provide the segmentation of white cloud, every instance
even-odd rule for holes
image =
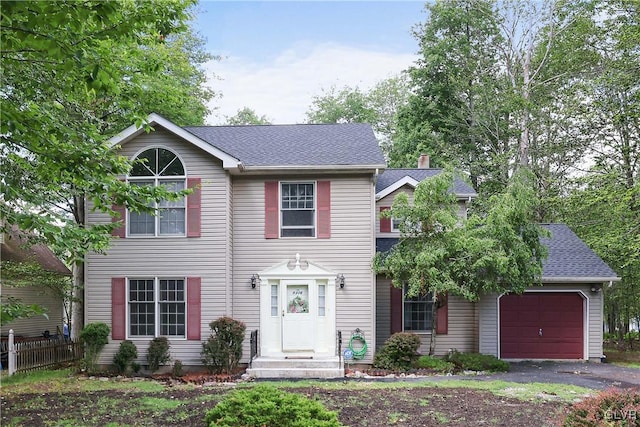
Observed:
[[[215,99],[210,106],[219,108],[206,120],[210,124],[222,124],[226,116],[231,116],[244,107],[252,108],[259,115],[266,115],[274,124],[302,123],[313,96],[320,94],[323,88],[328,89],[332,84],[341,87],[347,85],[368,89],[381,80],[397,74],[412,64],[417,57],[412,54],[402,53],[394,54],[333,44],[319,44],[297,43],[267,63],[256,63],[249,59],[229,57],[219,62],[208,63],[208,71],[216,75],[219,79],[212,79],[209,83],[213,89],[222,94],[222,98]]]

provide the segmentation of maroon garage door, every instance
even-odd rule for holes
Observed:
[[[577,293],[558,293],[554,292],[546,293],[527,293],[520,295],[505,295],[500,298],[500,358],[549,359],[582,359],[584,338],[583,334],[583,298]]]

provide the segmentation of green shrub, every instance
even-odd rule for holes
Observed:
[[[481,371],[502,372],[509,371],[510,367],[508,362],[498,359],[495,356],[477,353],[462,353],[455,350],[446,356],[445,355],[445,360],[454,364],[458,369],[463,370]]]
[[[120,373],[125,373],[130,366],[134,359],[138,357],[137,348],[133,342],[128,340],[121,341],[118,352],[114,356],[114,364]]]
[[[95,371],[97,366],[97,360],[100,353],[108,342],[108,337],[110,332],[110,328],[107,324],[100,322],[88,323],[80,332],[79,337],[84,344],[85,350],[85,354],[84,365],[87,370],[91,372]]]
[[[202,344],[201,358],[204,364],[210,371],[218,373],[222,372],[230,374],[236,369],[242,356],[242,345],[244,340],[246,327],[244,323],[233,319],[229,317],[222,317],[209,324],[211,330],[211,334],[206,343]]]
[[[148,367],[151,372],[154,372],[158,370],[160,366],[166,364],[170,359],[170,355],[169,351],[170,345],[168,339],[165,337],[157,337],[152,340],[149,345],[148,350],[147,357]]]
[[[181,360],[175,360],[174,363],[172,371],[173,376],[177,378],[182,377],[184,374],[183,364]]]
[[[375,354],[373,363],[374,367],[382,369],[397,370],[405,371],[410,369],[413,363],[418,357],[417,351],[420,345],[420,337],[414,333],[404,332],[394,334],[386,341],[381,349]]]
[[[561,421],[561,426],[566,427],[578,426],[593,427],[604,425],[609,426],[637,426],[640,421],[640,392],[631,389],[627,390],[610,389],[602,392],[595,396],[587,398],[580,402],[571,405]]]
[[[440,358],[432,357],[434,356],[423,355],[418,358],[414,363],[414,367],[420,369],[428,369],[444,373],[452,373],[455,369],[455,365],[451,362],[449,362]]]
[[[212,427],[251,427],[274,426],[303,427],[340,427],[336,412],[327,410],[320,402],[295,394],[280,390],[270,385],[256,385],[249,389],[240,389],[233,392],[206,414],[205,421],[206,425]]]

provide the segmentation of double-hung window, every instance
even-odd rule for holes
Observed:
[[[178,192],[186,189],[186,177],[184,167],[177,155],[168,149],[160,148],[151,148],[139,154],[128,178],[131,185],[148,186],[162,186],[171,192]],[[129,211],[128,231],[130,236],[184,236],[186,228],[186,208],[185,197],[173,201],[163,200],[157,203],[153,202],[148,206],[157,214]]]
[[[154,337],[158,336],[177,337],[186,337],[186,291],[184,278],[156,278],[129,279],[128,288],[128,325],[130,337]]]
[[[281,182],[281,198],[280,202],[281,218],[281,237],[315,237],[316,231],[316,217],[315,186],[315,182]]]
[[[433,311],[433,306],[432,293],[428,293],[425,295],[420,295],[413,297],[407,297],[408,285],[405,283],[403,290],[403,330],[408,331],[429,331],[432,329]]]

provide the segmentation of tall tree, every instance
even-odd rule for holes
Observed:
[[[435,164],[455,164],[468,171],[474,186],[481,194],[494,194],[504,190],[510,176],[519,165],[530,165],[541,183],[555,182],[547,174],[562,168],[545,160],[568,161],[574,159],[564,152],[575,150],[574,144],[561,145],[569,140],[539,137],[553,117],[553,109],[547,107],[550,101],[549,83],[561,78],[567,82],[575,68],[566,69],[553,76],[549,71],[549,57],[554,50],[557,37],[575,28],[575,18],[583,9],[572,8],[573,14],[565,13],[566,3],[551,1],[521,1],[493,2],[481,0],[457,0],[428,4],[429,19],[414,32],[421,46],[419,62],[409,70],[414,88],[409,104],[400,114],[400,129],[391,154],[391,163],[395,166],[407,166],[421,152],[430,152]],[[546,161],[531,162],[532,157]],[[547,157],[550,151],[558,156]]]
[[[116,154],[105,142],[107,137],[131,123],[141,124],[148,113],[154,110],[181,124],[197,124],[202,122],[211,92],[200,87],[205,73],[198,66],[209,57],[201,49],[202,41],[188,31],[190,0],[169,1],[3,2],[1,9],[1,53],[3,72],[1,77],[2,143],[0,147],[2,196],[1,211],[5,226],[15,224],[25,231],[34,231],[74,267],[76,291],[82,296],[82,261],[87,251],[102,251],[108,247],[112,230],[117,224],[87,225],[85,219],[85,197],[89,198],[92,209],[111,213],[112,204],[127,205],[134,210],[147,210],[147,200],[178,197],[161,188],[153,189],[129,186],[116,178],[130,170],[130,161]],[[78,327],[83,313],[77,313],[74,321]]]
[[[521,169],[514,177],[506,192],[492,197],[488,214],[482,217],[473,215],[467,220],[459,219],[456,198],[450,191],[453,185],[452,172],[446,172],[423,181],[416,188],[412,205],[404,193],[395,198],[392,209],[384,212],[384,216],[399,219],[401,235],[399,241],[388,254],[377,254],[374,263],[374,270],[391,276],[393,286],[402,288],[406,282],[409,296],[426,295],[430,293],[433,297],[434,311],[443,295],[452,294],[475,302],[480,295],[492,292],[522,292],[533,284],[540,282],[542,271],[542,260],[547,254],[539,238],[546,233],[531,221],[537,199],[531,185],[531,176],[526,169]],[[433,333],[430,349],[431,355],[435,349],[435,333]],[[437,316],[433,316],[432,332],[437,330]]]
[[[611,0],[592,3],[590,53],[596,58],[592,66],[585,69],[579,85],[580,95],[572,103],[567,100],[566,108],[570,114],[577,138],[582,139],[586,157],[582,162],[589,168],[575,180],[564,203],[564,218],[589,245],[622,276],[622,281],[605,290],[605,310],[609,330],[623,333],[628,329],[629,321],[640,319],[640,97],[638,78],[640,71],[640,22],[638,1]],[[564,54],[568,56],[576,49],[569,42]]]
[[[234,116],[225,116],[226,124],[231,125],[267,125],[271,124],[271,120],[264,115],[260,116],[252,109],[248,107],[243,108],[238,110]]]
[[[409,95],[408,81],[405,74],[380,81],[370,91],[363,91],[357,87],[346,86],[340,89],[333,86],[327,90],[323,90],[321,95],[314,96],[311,105],[306,113],[308,123],[370,123],[379,140],[384,153],[388,154],[391,148],[391,142],[397,130],[397,113],[407,102]]]

